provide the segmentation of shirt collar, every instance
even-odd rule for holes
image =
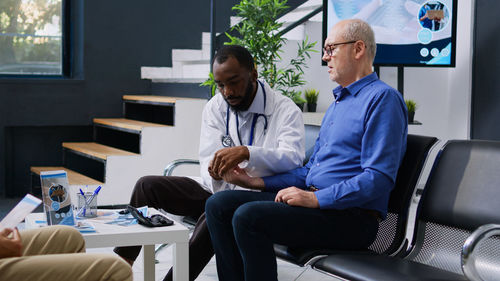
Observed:
[[[264,97],[263,90],[261,85],[258,80],[257,83],[257,92],[252,103],[246,112],[251,113],[264,114]],[[240,112],[243,113],[245,112]]]
[[[351,94],[355,97],[359,92],[362,89],[366,86],[375,81],[378,80],[378,75],[374,72],[352,83],[346,87],[339,86],[334,89],[333,90],[333,94],[335,98],[335,100],[339,100],[346,94]]]

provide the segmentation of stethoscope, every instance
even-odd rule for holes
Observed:
[[[229,147],[234,146],[233,141],[229,134],[229,124],[230,108],[229,103],[227,107],[226,122],[226,135],[222,136],[222,145],[225,147]],[[250,135],[249,144],[247,145],[252,145],[254,136],[254,131],[258,118],[262,116],[265,122],[264,127],[264,134],[267,130],[268,122],[267,117],[263,114],[254,113]],[[239,114],[235,113],[236,119],[237,133],[240,144],[243,145],[239,129],[239,120],[238,115]],[[258,81],[261,86],[263,91],[264,105],[264,112],[266,105],[266,93],[265,88],[261,81]]]

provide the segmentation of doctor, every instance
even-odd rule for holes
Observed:
[[[183,216],[195,216],[199,218],[189,243],[189,262],[190,280],[194,280],[204,268],[214,254],[204,215],[205,202],[213,193],[224,190],[244,188],[222,181],[223,175],[237,166],[244,169],[251,177],[262,177],[287,171],[301,166],[305,156],[304,127],[301,111],[290,99],[274,92],[266,82],[257,79],[257,72],[252,56],[243,46],[229,45],[221,48],[215,56],[213,67],[214,78],[220,92],[209,101],[203,110],[199,152],[201,171],[201,181],[196,181],[187,177],[146,176],[141,178],[135,185],[130,204],[137,207],[146,205],[156,208],[161,208],[170,213]],[[115,252],[132,264],[140,252],[141,246],[115,248]],[[164,279],[172,280],[172,268]]]

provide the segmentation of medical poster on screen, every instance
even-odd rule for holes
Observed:
[[[355,18],[361,19],[369,23],[374,30],[377,43],[377,54],[375,60],[375,65],[454,66],[455,37],[454,8],[455,1],[451,0],[439,0],[435,1],[421,0],[326,0],[327,4],[327,31],[339,20]]]

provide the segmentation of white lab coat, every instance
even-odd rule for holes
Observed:
[[[267,176],[287,171],[301,166],[305,157],[305,134],[302,114],[298,107],[287,97],[273,91],[266,82],[260,81],[257,92],[252,104],[247,111],[238,113],[240,135],[243,144],[240,143],[237,132],[235,112],[231,109],[229,119],[229,133],[235,145],[246,145],[250,153],[249,160],[239,164],[250,176],[259,177]],[[213,193],[219,191],[229,189],[242,189],[241,187],[229,184],[221,180],[215,180],[208,174],[208,166],[215,152],[223,148],[222,141],[222,136],[226,135],[227,104],[219,92],[208,102],[203,111],[200,140],[200,145],[201,185],[208,191]],[[263,117],[258,117],[254,131],[254,137],[252,146],[248,146],[254,113],[266,114],[268,124],[267,129],[264,133],[265,121]],[[264,109],[264,96],[261,84],[265,87],[266,99],[265,112]]]

